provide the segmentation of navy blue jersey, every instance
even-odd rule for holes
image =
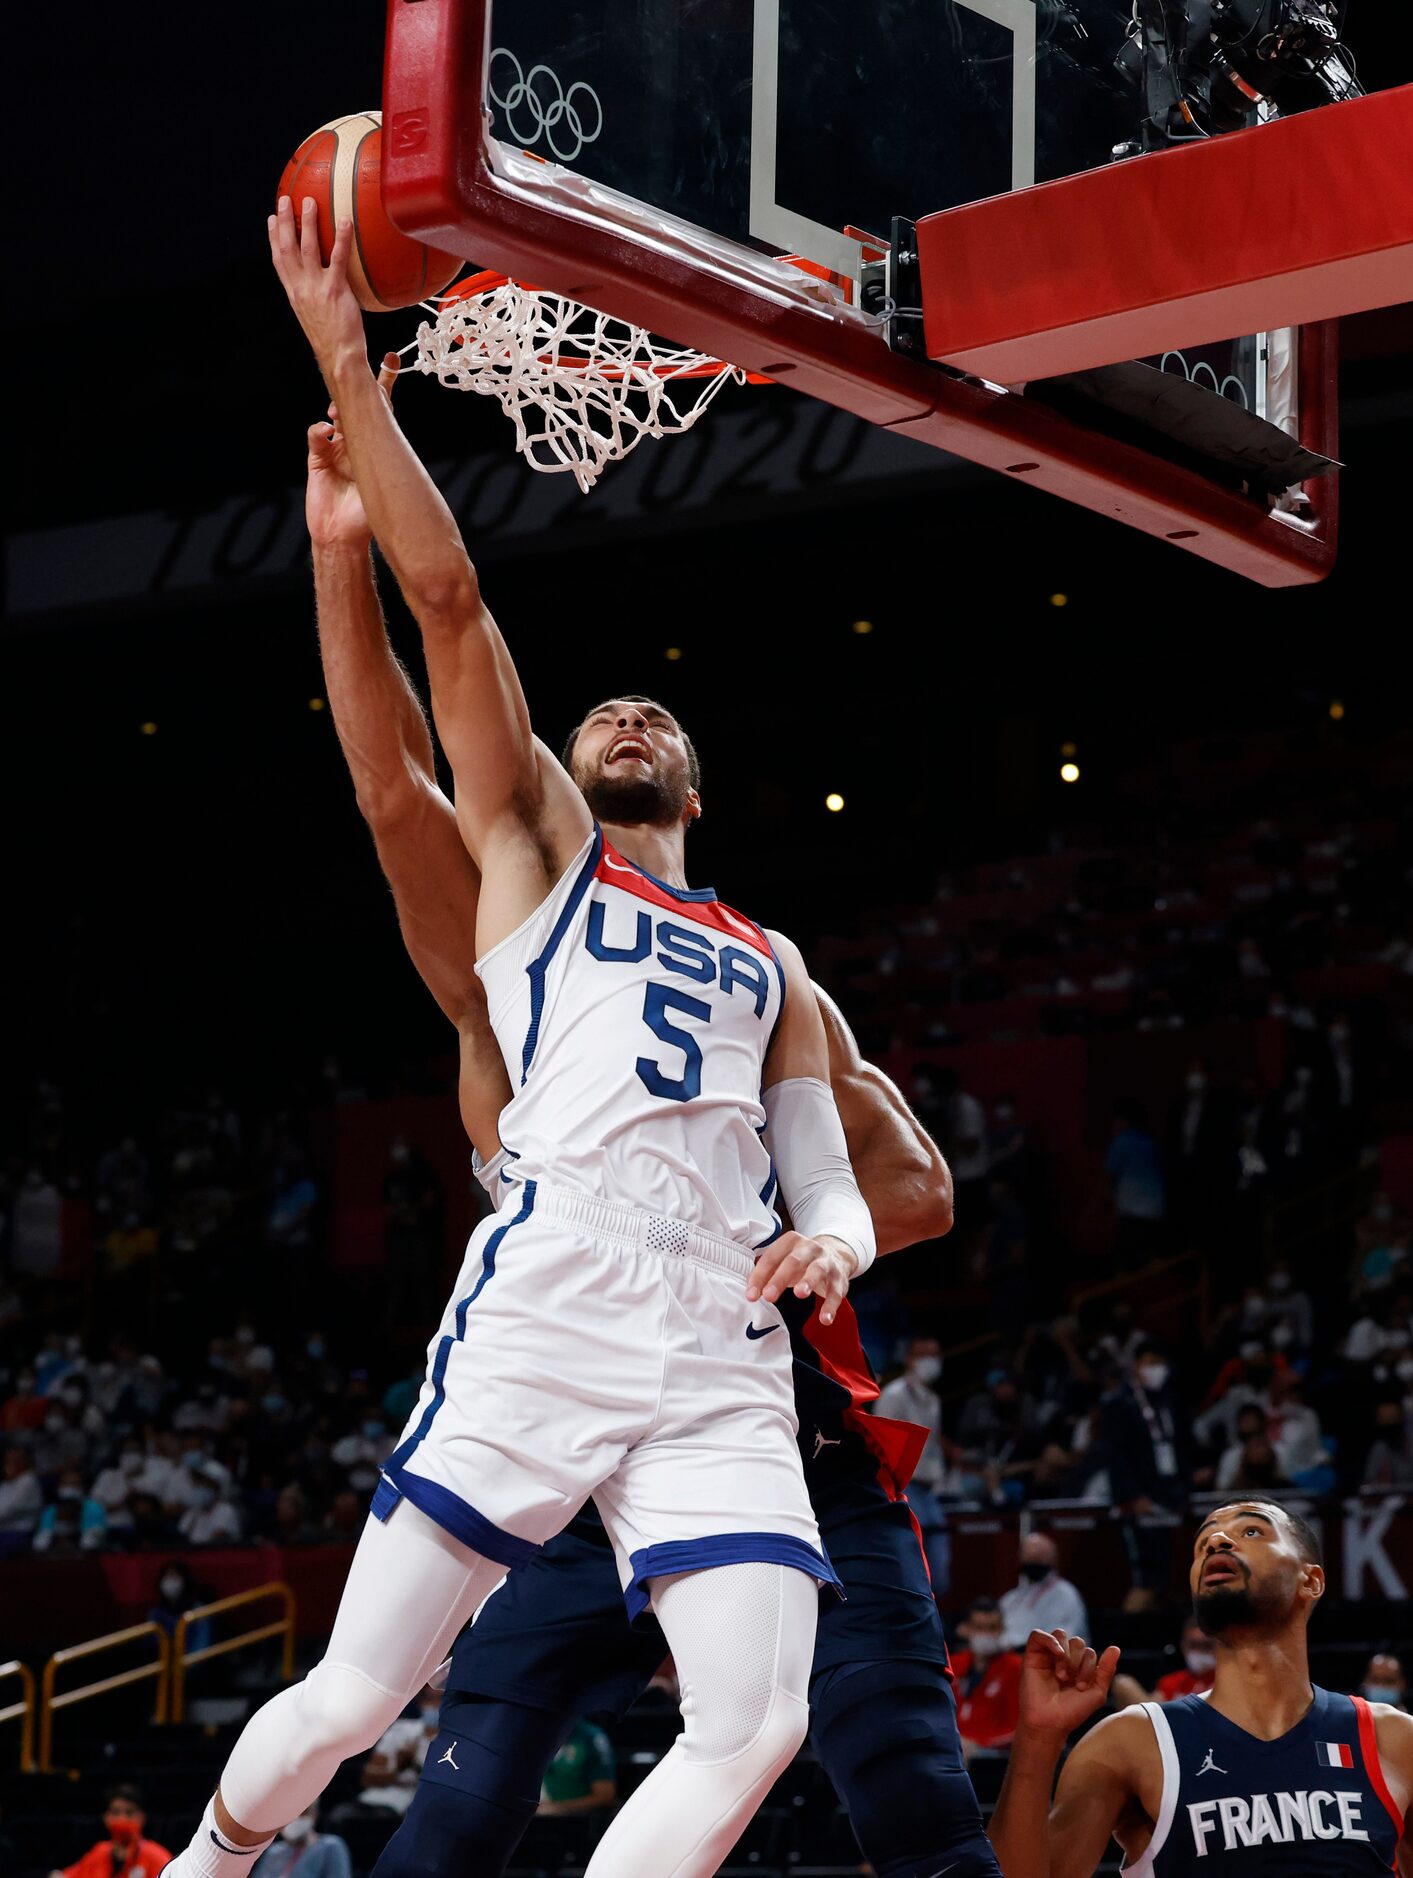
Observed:
[[[878,1398],[879,1388],[861,1344],[856,1315],[846,1299],[829,1327],[821,1323],[816,1297],[800,1300],[788,1291],[777,1303],[791,1339],[800,1448],[812,1499],[818,1512],[820,1496],[835,1481],[846,1477],[876,1479],[891,1496],[900,1496],[912,1474],[927,1439],[927,1431],[916,1424],[868,1414],[867,1409]]]
[[[1253,1737],[1195,1695],[1166,1704],[1145,1703],[1162,1753],[1164,1784],[1160,1815],[1146,1854],[1126,1870],[1126,1878],[1268,1878],[1359,1878],[1392,1872],[1403,1827],[1380,1769],[1372,1715],[1363,1700],[1316,1689],[1311,1709],[1291,1731],[1271,1742]]]

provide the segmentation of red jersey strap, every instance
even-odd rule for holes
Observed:
[[[1404,1829],[1404,1818],[1395,1803],[1385,1780],[1378,1748],[1375,1720],[1367,1701],[1358,1695],[1350,1697],[1356,1713],[1361,1752],[1370,1783],[1394,1824],[1396,1843],[1402,1840]]]
[[[814,1348],[825,1375],[848,1392],[851,1400],[841,1419],[863,1441],[879,1465],[879,1480],[892,1499],[902,1495],[925,1448],[929,1431],[919,1424],[868,1414],[867,1405],[879,1399],[879,1387],[867,1364],[853,1310],[846,1306],[828,1327],[822,1323],[817,1304],[804,1325],[804,1338]]]

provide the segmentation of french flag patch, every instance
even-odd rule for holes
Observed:
[[[1316,1742],[1317,1758],[1321,1765],[1349,1769],[1353,1767],[1353,1755],[1351,1746],[1345,1743],[1327,1742]]]

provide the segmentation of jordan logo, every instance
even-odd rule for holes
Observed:
[[[1227,1770],[1222,1769],[1215,1763],[1213,1750],[1208,1748],[1204,1762],[1196,1769],[1196,1778],[1206,1773],[1214,1771],[1224,1775]]]
[[[817,1460],[825,1447],[842,1445],[841,1440],[831,1440],[824,1437],[821,1431],[817,1429],[816,1432],[812,1459]]]
[[[454,1759],[454,1749],[459,1744],[455,1740],[439,1759],[437,1765],[448,1764],[456,1771],[460,1771],[459,1766]]]

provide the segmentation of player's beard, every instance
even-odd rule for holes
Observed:
[[[616,776],[602,772],[576,778],[592,814],[597,821],[620,826],[639,825],[667,827],[680,823],[687,804],[689,785],[684,773],[663,777],[654,772],[651,776]]]
[[[1197,1623],[1209,1636],[1219,1636],[1230,1630],[1265,1626],[1284,1617],[1287,1611],[1287,1601],[1276,1586],[1262,1586],[1249,1579],[1238,1585],[1225,1585],[1198,1594],[1194,1601],[1193,1611]]]

